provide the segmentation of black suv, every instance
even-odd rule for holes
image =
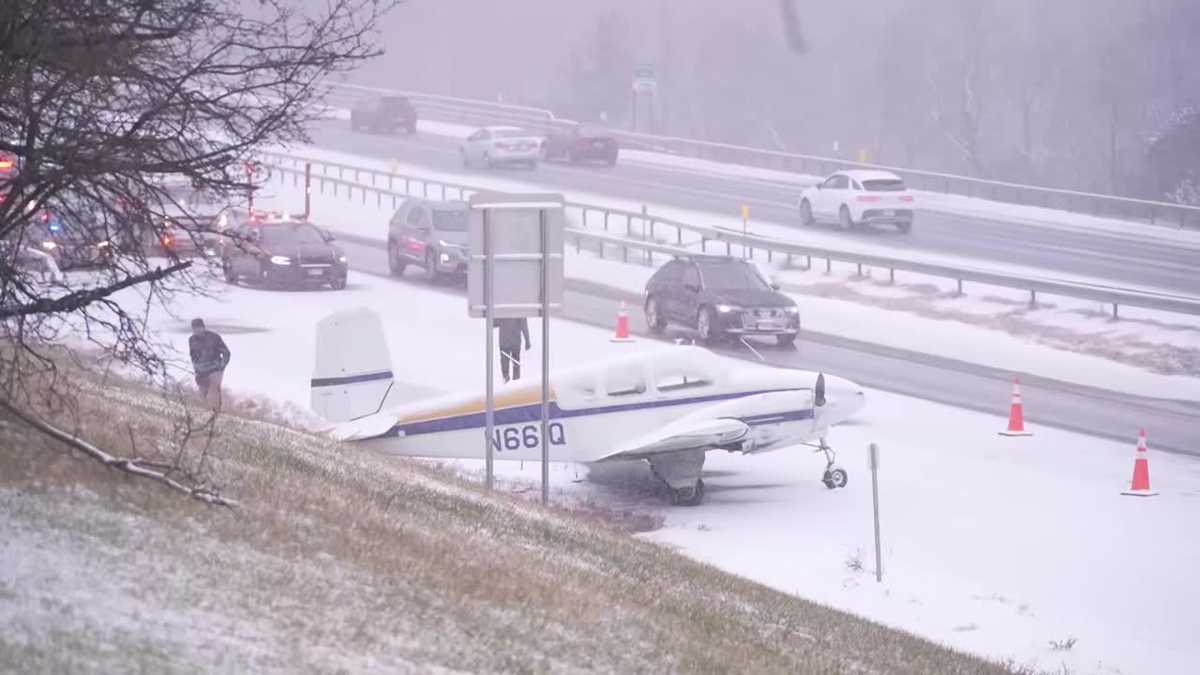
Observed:
[[[647,283],[644,304],[647,324],[655,333],[662,333],[670,322],[696,329],[704,341],[713,342],[726,337],[755,335],[774,336],[779,344],[785,346],[793,344],[800,330],[799,309],[795,302],[778,291],[778,287],[767,281],[750,262],[726,256],[690,256],[677,258],[660,268]]]
[[[351,125],[353,130],[365,129],[368,133],[395,133],[402,130],[408,134],[416,133],[418,117],[416,109],[408,98],[400,96],[385,96],[364,107],[355,107],[351,112]]]
[[[327,285],[338,291],[347,286],[347,259],[342,250],[332,243],[335,237],[307,222],[286,220],[282,221],[249,224],[238,227],[221,241],[222,268],[226,280],[232,284],[241,279],[266,285],[297,287]]]

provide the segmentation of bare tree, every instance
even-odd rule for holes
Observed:
[[[161,378],[167,367],[163,349],[147,330],[146,312],[174,292],[202,290],[208,269],[157,245],[165,234],[190,239],[201,252],[220,234],[176,189],[180,184],[220,201],[236,203],[246,188],[245,166],[261,148],[305,138],[305,126],[317,113],[324,80],[380,53],[373,41],[376,22],[397,0],[331,0],[309,3],[269,0],[10,0],[0,4],[0,166],[0,237],[0,327],[7,347],[0,354],[0,408],[65,442],[78,436],[41,419],[70,397],[66,388],[35,386],[63,355],[52,356],[51,346],[94,347],[134,371]],[[46,283],[19,263],[22,249],[38,245],[71,249],[100,267],[58,283]],[[105,463],[137,474],[125,460],[86,453]],[[47,223],[57,231],[54,239],[44,240]]]

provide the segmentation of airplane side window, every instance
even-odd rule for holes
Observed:
[[[712,384],[711,380],[696,374],[671,373],[661,375],[656,378],[657,388],[659,392],[669,392],[688,389],[705,387]]]
[[[617,366],[607,372],[605,380],[606,393],[610,396],[626,396],[642,394],[647,391],[646,379],[638,362],[624,366]]]

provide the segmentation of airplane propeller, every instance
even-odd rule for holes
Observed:
[[[814,407],[823,407],[826,403],[825,388],[826,390],[824,374],[819,372],[814,391]]]

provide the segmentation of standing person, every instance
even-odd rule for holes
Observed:
[[[232,355],[220,335],[206,329],[203,319],[197,318],[191,322],[192,334],[189,339],[189,350],[201,399],[213,410],[219,410],[221,403],[221,389],[224,371]]]
[[[527,318],[504,318],[496,320],[495,324],[499,331],[500,369],[505,382],[520,379],[520,354],[523,339],[525,350],[529,350],[531,346]]]

